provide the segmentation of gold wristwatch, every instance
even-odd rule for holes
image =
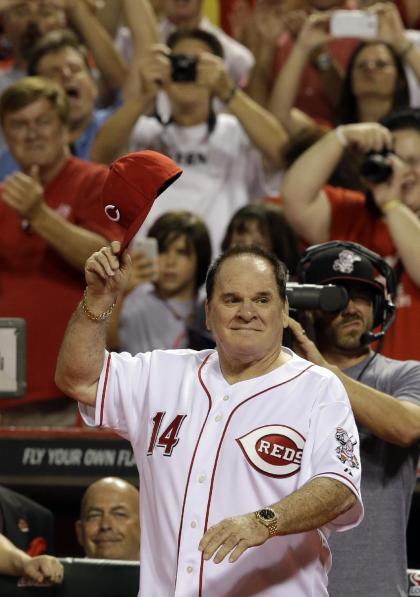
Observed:
[[[277,536],[277,524],[279,517],[273,509],[269,507],[265,507],[255,512],[255,516],[259,522],[268,528],[269,534],[271,536]]]

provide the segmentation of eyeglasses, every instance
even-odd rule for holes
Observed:
[[[33,131],[42,132],[49,130],[52,125],[55,124],[57,118],[55,114],[44,114],[33,120],[29,120],[22,118],[11,118],[9,122],[7,122],[6,126],[8,131],[15,134],[26,134],[29,130]]]

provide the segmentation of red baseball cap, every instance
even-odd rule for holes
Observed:
[[[176,180],[182,173],[182,169],[170,158],[155,151],[145,150],[128,154],[112,162],[102,191],[102,200],[106,216],[122,228],[123,235],[120,254],[124,251],[145,220],[156,198]]]

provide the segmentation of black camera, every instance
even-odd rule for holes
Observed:
[[[361,166],[360,171],[361,176],[370,183],[377,184],[385,182],[392,176],[393,170],[391,165],[387,161],[387,159],[390,154],[389,152],[384,153],[374,152],[370,152],[366,156]]]
[[[172,54],[169,56],[171,63],[171,75],[172,81],[177,82],[192,82],[196,80],[196,75],[197,57],[192,55],[186,54]]]
[[[348,293],[345,287],[340,285],[326,285],[287,283],[286,288],[286,293],[289,303],[290,308],[296,310],[320,310],[328,312],[333,312],[340,311],[345,308],[348,303],[349,299]]]

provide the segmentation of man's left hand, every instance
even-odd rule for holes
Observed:
[[[31,175],[24,174],[23,172],[17,172],[5,178],[2,196],[3,201],[18,212],[22,217],[30,219],[36,214],[41,207],[44,201],[43,188],[38,179],[38,167],[34,166],[31,170]]]
[[[26,560],[23,565],[23,576],[24,578],[36,583],[44,583],[46,582],[58,584],[63,581],[64,570],[62,565],[59,560],[52,556],[44,555],[40,555]]]
[[[204,560],[209,560],[215,554],[214,561],[216,564],[222,562],[230,552],[229,562],[233,564],[248,548],[261,545],[269,538],[269,532],[267,528],[257,520],[254,513],[249,514],[228,518],[208,529],[200,541],[199,548],[202,552]]]
[[[319,351],[314,342],[308,338],[305,331],[299,322],[289,316],[288,324],[290,329],[293,334],[295,342],[294,350],[304,358],[319,366],[329,367],[329,363],[327,362]]]

